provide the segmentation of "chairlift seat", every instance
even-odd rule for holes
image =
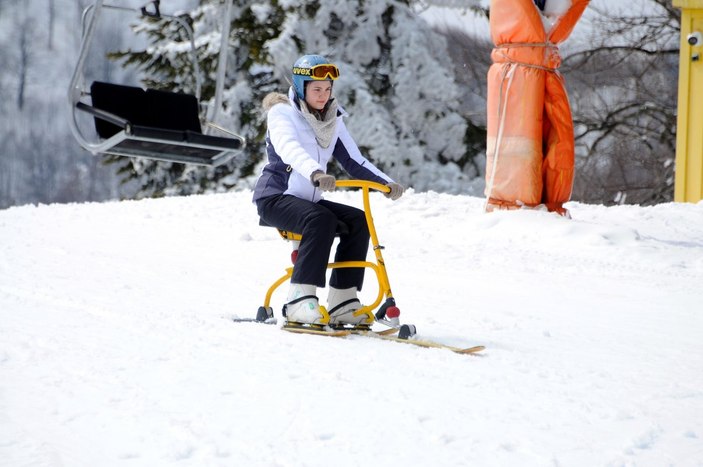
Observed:
[[[93,115],[98,136],[104,140],[100,152],[122,156],[147,158],[173,162],[217,166],[227,161],[243,148],[243,139],[203,135],[200,123],[197,100],[194,95],[155,90],[96,81],[91,84],[92,107],[82,102],[77,103],[78,108]]]

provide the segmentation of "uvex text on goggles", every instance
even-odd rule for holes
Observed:
[[[336,80],[339,76],[339,70],[337,66],[333,64],[319,64],[310,68],[300,67],[293,67],[292,73],[295,75],[307,76],[315,80],[324,80],[329,79]]]

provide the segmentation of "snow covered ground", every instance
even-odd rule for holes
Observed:
[[[415,324],[421,336],[459,345],[485,344],[483,355],[468,356],[354,336],[345,339],[288,334],[268,325],[231,323],[231,316],[254,316],[267,287],[288,266],[289,246],[271,229],[259,227],[248,192],[113,203],[14,207],[0,212],[0,466],[504,466],[701,466],[703,455],[703,203],[608,207],[570,203],[573,220],[538,211],[483,213],[481,198],[412,192],[394,203],[374,194],[374,214],[402,320]],[[328,198],[359,205],[359,194],[344,190]],[[364,295],[376,295],[375,283],[369,273]],[[278,316],[285,285],[273,297]]]

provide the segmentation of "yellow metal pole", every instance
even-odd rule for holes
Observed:
[[[678,202],[697,202],[703,199],[703,0],[673,0],[673,5],[682,9],[678,104],[677,137],[674,199]]]
[[[389,187],[378,183],[362,180],[336,180],[336,187],[353,187],[362,188],[363,206],[373,248],[377,263],[365,261],[350,261],[329,263],[327,267],[332,269],[339,268],[369,268],[373,270],[377,278],[379,287],[378,294],[374,302],[359,309],[352,315],[368,314],[370,319],[374,319],[373,309],[381,303],[384,295],[388,298],[393,298],[388,277],[379,242],[371,212],[369,193],[371,189],[386,193],[390,191]],[[264,301],[264,307],[270,307],[272,296],[276,289],[292,277],[293,267],[286,268],[286,273],[273,283],[267,291]],[[278,230],[281,237],[287,240],[300,240],[303,236],[297,233]]]

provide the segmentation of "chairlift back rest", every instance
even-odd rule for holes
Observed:
[[[125,119],[133,125],[175,131],[188,131],[202,135],[202,129],[200,124],[197,99],[193,95],[182,93],[176,93],[115,84],[96,81],[91,84],[91,91],[92,103],[95,108],[109,112]],[[96,131],[101,138],[107,139],[125,129],[99,118],[95,118]]]

